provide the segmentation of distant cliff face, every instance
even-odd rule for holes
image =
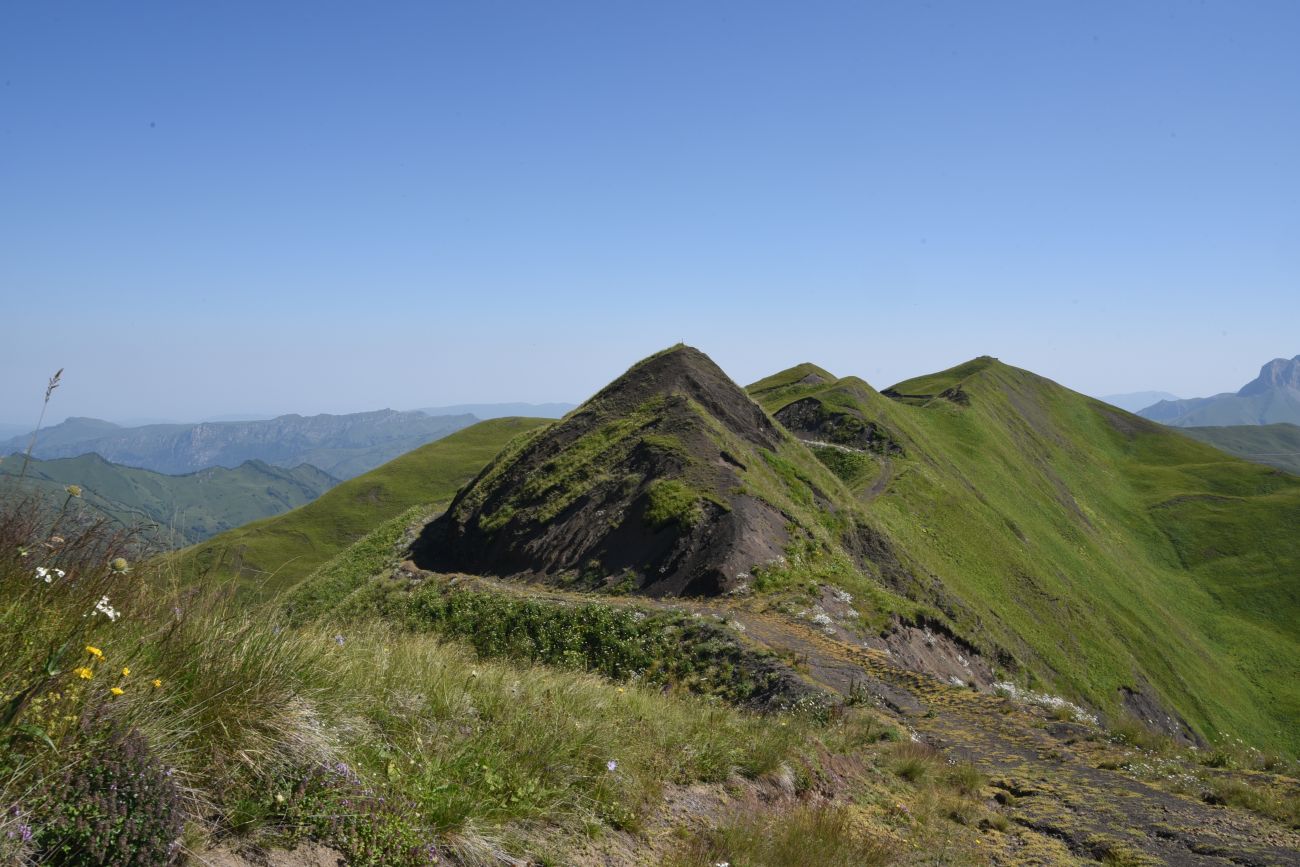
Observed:
[[[1182,427],[1203,426],[1266,425],[1280,423],[1300,424],[1300,355],[1290,359],[1279,358],[1265,364],[1256,378],[1235,393],[1226,393],[1204,398],[1158,402],[1139,411],[1139,415],[1165,424]]]
[[[268,420],[177,425],[150,425],[126,429],[90,419],[70,419],[39,434],[33,456],[43,459],[72,457],[93,452],[118,464],[172,474],[187,473],[214,466],[235,467],[251,459],[286,468],[308,463],[338,478],[351,478],[411,450],[474,423],[474,416],[430,416],[423,413],[385,410],[365,413],[309,416],[287,415]],[[0,453],[6,454],[26,450],[28,437],[22,435],[0,445]]]
[[[1300,354],[1290,360],[1279,358],[1269,362],[1262,367],[1258,377],[1238,391],[1238,396],[1262,394],[1274,389],[1287,388],[1300,391]]]

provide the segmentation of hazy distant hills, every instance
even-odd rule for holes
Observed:
[[[577,405],[569,403],[543,403],[539,404],[514,402],[510,403],[467,404],[423,408],[417,411],[433,416],[456,415],[471,415],[483,420],[507,417],[560,418]]]
[[[435,504],[447,503],[460,487],[474,478],[512,438],[549,424],[548,420],[535,418],[500,418],[481,422],[417,449],[360,476],[344,482],[305,507],[238,528],[180,553],[175,561],[180,572],[192,579],[221,579],[238,577],[247,587],[268,586],[273,590],[292,586],[382,523],[393,519],[414,507],[432,510]]]
[[[258,519],[276,515],[312,501],[340,481],[309,464],[287,469],[252,460],[233,468],[215,467],[184,475],[166,475],[148,470],[116,465],[95,454],[45,461],[31,459],[20,489],[15,478],[22,472],[23,456],[13,454],[0,462],[0,483],[7,497],[34,489],[61,505],[67,498],[65,487],[74,484],[80,486],[82,497],[68,502],[71,509],[89,511],[92,517],[105,516],[124,526],[143,528],[149,540],[170,547],[191,544]]]
[[[1140,391],[1130,393],[1101,396],[1101,400],[1112,405],[1131,412],[1137,412],[1145,408],[1162,401],[1176,401],[1181,400],[1177,396],[1167,392],[1159,391]]]
[[[233,468],[251,460],[286,468],[307,463],[338,479],[351,478],[425,444],[448,435],[477,421],[469,414],[432,416],[420,411],[381,410],[373,412],[303,417],[292,413],[267,420],[169,424],[124,427],[98,419],[75,417],[40,431],[32,456],[42,459],[68,458],[94,453],[113,463],[171,474],[189,473],[212,467]],[[31,434],[21,434],[0,443],[0,454],[24,452]]]
[[[1224,393],[1210,397],[1179,400],[1163,400],[1140,410],[1139,415],[1164,424],[1181,427],[1200,426],[1259,425],[1279,423],[1300,424],[1300,355],[1290,359],[1274,359],[1263,366],[1258,377],[1235,393]]]

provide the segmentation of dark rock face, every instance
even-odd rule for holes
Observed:
[[[902,454],[903,448],[884,426],[861,417],[856,413],[831,409],[813,396],[792,402],[778,411],[775,417],[784,427],[800,439],[824,442],[879,454]]]
[[[1150,728],[1173,737],[1181,743],[1201,747],[1207,746],[1206,741],[1192,729],[1180,715],[1167,709],[1148,684],[1140,684],[1137,689],[1126,687],[1120,687],[1120,699],[1123,710]]]
[[[1262,366],[1259,376],[1238,391],[1238,396],[1247,396],[1265,393],[1278,388],[1288,388],[1300,391],[1300,354],[1290,360],[1279,358],[1273,360]]]
[[[715,595],[742,583],[750,567],[779,557],[788,541],[787,515],[741,490],[741,471],[754,457],[743,454],[750,449],[776,449],[784,436],[767,415],[707,357],[690,347],[678,347],[644,361],[593,397],[569,417],[492,466],[461,493],[443,516],[428,525],[412,548],[412,559],[423,569],[535,579],[576,581],[585,586],[611,585],[652,595]],[[676,495],[677,511],[665,520],[658,497],[666,483]],[[722,444],[729,437],[745,446],[739,455]]]

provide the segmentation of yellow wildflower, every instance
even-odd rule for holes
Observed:
[[[117,557],[109,563],[112,571],[121,573],[127,571],[129,565],[127,560],[123,557]]]
[[[159,688],[163,685],[161,679],[156,678],[152,680],[152,684],[154,688]]]
[[[123,667],[121,671],[123,677],[130,676],[130,667]]]
[[[115,686],[110,689],[110,692],[115,696],[119,696],[124,694],[124,689]]]
[[[84,648],[88,654],[99,659],[103,659],[103,653],[101,649],[92,645],[88,645]]]
[[[88,680],[93,677],[93,673],[91,669],[83,666],[74,670],[79,678]]]
[[[80,486],[75,484],[70,484],[64,488],[69,496],[78,498],[82,496],[82,490]]]

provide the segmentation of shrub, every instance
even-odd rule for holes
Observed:
[[[90,746],[53,786],[35,842],[43,864],[83,867],[102,865],[125,867],[172,864],[184,823],[181,794],[168,770],[156,762],[143,737],[134,729],[110,728],[108,737]]]
[[[912,783],[917,783],[932,775],[940,765],[939,754],[934,748],[924,743],[909,741],[897,744],[890,752],[889,765],[896,775]]]
[[[946,776],[946,780],[950,786],[963,795],[972,796],[979,795],[987,782],[987,777],[969,762],[961,762],[951,767]]]

